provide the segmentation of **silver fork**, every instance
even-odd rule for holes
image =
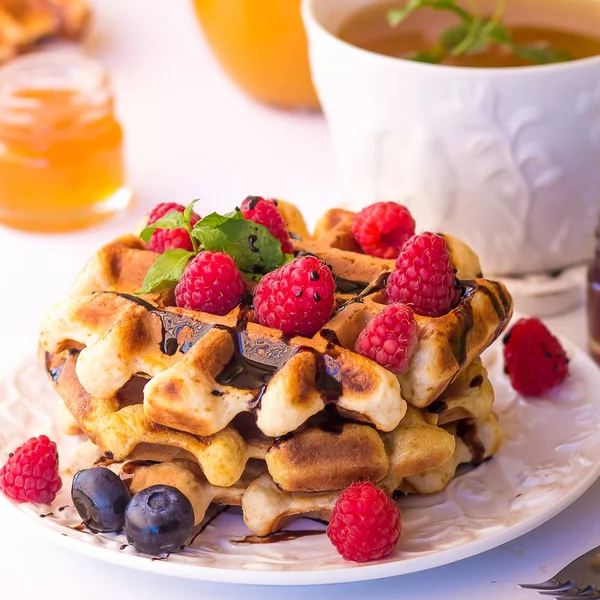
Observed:
[[[558,600],[581,599],[600,599],[600,545],[576,559],[550,579],[544,582],[536,584],[520,584],[521,588],[536,590],[542,595],[553,597]]]

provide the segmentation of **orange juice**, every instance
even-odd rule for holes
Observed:
[[[61,231],[83,227],[102,221],[128,204],[130,196],[126,189],[122,150],[123,142],[122,130],[113,113],[112,98],[106,74],[96,63],[78,56],[57,54],[53,55],[33,55],[19,60],[0,71],[0,223],[17,228],[40,231]]]
[[[243,90],[261,102],[285,108],[318,108],[318,101],[311,81],[306,38],[300,14],[300,0],[194,0],[197,13],[207,39],[222,66]]]

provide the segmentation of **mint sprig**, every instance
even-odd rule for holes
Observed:
[[[192,231],[192,235],[201,245],[203,249],[207,250],[224,252],[231,256],[240,270],[249,278],[255,279],[281,266],[285,261],[280,242],[274,237],[266,227],[252,221],[244,219],[240,211],[231,214],[222,216],[214,213],[201,220]]]
[[[191,222],[195,201],[188,206],[183,214],[173,211],[143,230],[140,235],[147,243],[156,229],[185,228],[190,234],[194,250],[190,252],[183,250],[169,250],[160,255],[148,272],[139,293],[143,294],[170,289],[179,281],[189,261],[201,250],[224,252],[231,256],[247,280],[258,281],[265,274],[280,267],[293,259],[293,255],[283,254],[281,244],[266,227],[245,218],[239,209],[224,215],[212,213],[200,220],[192,227]]]
[[[160,254],[147,273],[142,286],[137,294],[145,294],[167,290],[175,286],[180,279],[188,263],[195,255],[195,253],[182,249],[173,249]]]
[[[567,51],[540,45],[520,46],[515,42],[507,28],[501,23],[505,8],[506,0],[498,0],[494,14],[488,18],[475,14],[456,4],[456,0],[409,0],[404,7],[388,11],[387,18],[390,25],[396,27],[417,10],[425,8],[454,13],[461,21],[444,31],[436,43],[431,49],[414,53],[409,59],[415,61],[436,64],[440,64],[450,58],[465,55],[472,55],[485,51],[488,47],[496,45],[507,49],[518,57],[535,65],[562,62],[573,60],[573,56]]]

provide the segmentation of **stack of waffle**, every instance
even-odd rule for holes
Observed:
[[[86,0],[0,0],[0,63],[10,59],[20,53],[30,49],[40,42],[55,38],[64,39],[77,39],[85,30],[89,21],[90,10]]]
[[[390,493],[427,494],[444,489],[461,463],[480,463],[498,451],[501,435],[492,407],[494,394],[479,355],[501,334],[512,314],[511,298],[502,284],[482,278],[476,255],[457,239],[445,237],[464,290],[460,304],[445,316],[435,318],[416,316],[419,340],[407,373],[398,377],[373,361],[353,351],[355,340],[368,321],[384,308],[384,283],[395,262],[360,254],[351,235],[352,213],[335,209],[325,214],[312,237],[294,205],[279,203],[291,232],[297,254],[313,253],[331,266],[338,285],[335,312],[327,325],[311,338],[286,338],[281,332],[255,323],[250,301],[223,317],[174,307],[172,292],[135,295],[156,257],[137,236],[123,236],[101,249],[79,276],[69,296],[45,314],[41,339],[43,362],[66,407],[95,450],[126,480],[134,493],[157,483],[178,487],[192,501],[197,524],[203,520],[210,504],[241,505],[246,525],[260,537],[280,529],[288,520],[302,514],[326,520],[341,490],[355,481],[370,480]]]

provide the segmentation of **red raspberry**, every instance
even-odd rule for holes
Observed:
[[[394,202],[379,202],[365,208],[355,215],[352,227],[352,234],[365,253],[374,256],[386,259],[392,259],[397,257],[404,243],[415,234],[415,222],[407,208]]]
[[[402,530],[400,510],[395,503],[379,488],[369,482],[355,483],[342,492],[333,510],[327,530],[327,536],[345,560],[365,562],[382,558],[390,554],[398,542]]]
[[[198,254],[188,265],[175,289],[176,301],[177,306],[218,315],[225,315],[235,308],[241,301],[246,288],[246,284],[242,274],[230,256],[222,252],[203,251]]]
[[[292,246],[287,226],[282,216],[277,208],[276,202],[272,200],[265,200],[264,198],[256,196],[248,196],[243,202],[241,206],[241,210],[245,218],[260,224],[266,227],[276,239],[280,241],[282,252],[288,254],[292,252]]]
[[[355,351],[375,361],[394,373],[399,374],[405,373],[408,369],[411,358],[417,343],[417,326],[412,309],[406,305],[399,303],[386,306],[383,311],[370,321],[360,334],[355,345]]]
[[[184,249],[189,251],[193,251],[193,245],[188,232],[183,228],[175,229],[160,229],[155,231],[152,235],[148,243],[148,249],[154,252],[162,253],[168,250],[177,249]],[[160,203],[148,214],[148,225],[151,225],[171,211],[175,211],[183,213],[185,209],[183,205],[176,203]],[[193,227],[200,217],[193,212],[190,222]]]
[[[520,319],[503,338],[504,345],[505,372],[509,375],[513,388],[517,391],[527,396],[538,396],[548,391],[563,381],[568,373],[568,360],[565,350],[559,342],[538,318]]]
[[[386,289],[387,303],[401,302],[411,305],[417,315],[436,317],[444,315],[457,305],[460,299],[460,290],[456,282],[456,272],[451,261],[451,257],[443,237],[429,232],[414,236],[404,245],[396,263],[396,268],[390,275]]]
[[[297,259],[263,277],[254,292],[254,302],[255,316],[259,323],[265,326],[281,330],[286,336],[299,335],[311,337],[330,319],[334,305],[335,280],[328,266],[317,258],[312,256],[306,256]]]
[[[56,444],[50,441],[47,436],[43,435],[30,439],[9,455],[8,461],[0,471],[0,489],[8,496],[19,502],[31,502],[43,504],[50,504],[55,498],[62,485],[58,469],[58,456]]]

